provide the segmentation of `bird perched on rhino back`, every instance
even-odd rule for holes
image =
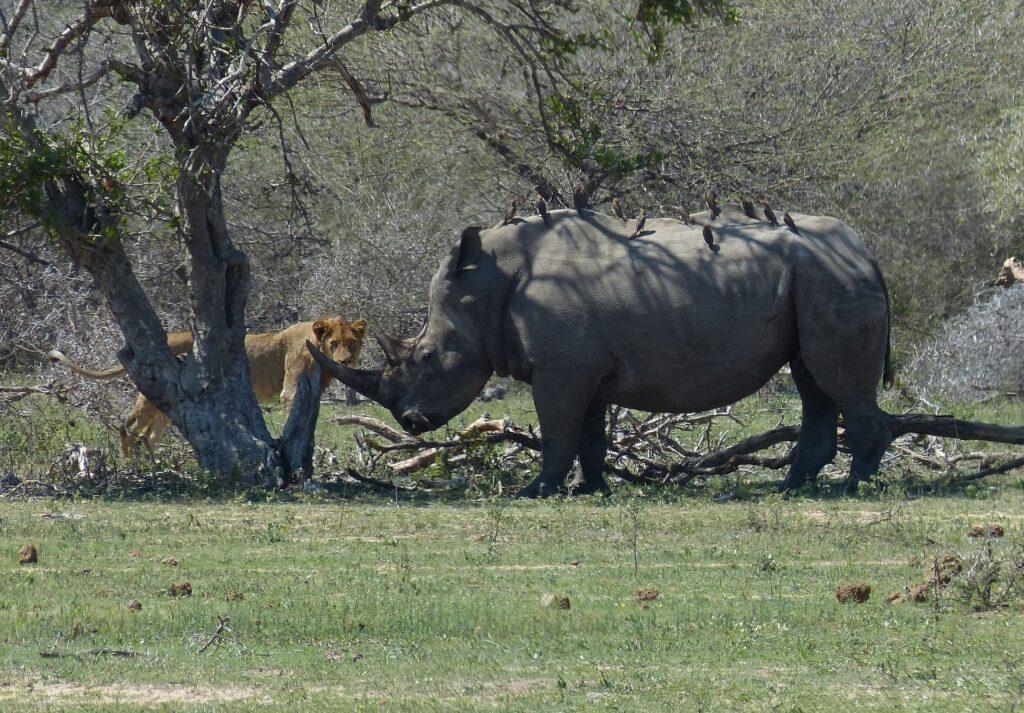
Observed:
[[[716,219],[721,212],[717,205],[717,195],[714,189],[708,189],[705,193],[705,203],[712,215],[712,219]]]
[[[790,231],[797,235],[801,235],[799,231],[792,216],[788,212],[784,212],[783,221]]]
[[[741,198],[741,206],[744,214],[749,218],[757,220],[759,218],[756,213],[753,203],[744,197],[745,198]]]
[[[705,225],[702,232],[702,236],[708,248],[715,252],[716,247],[714,240],[714,236],[712,231],[710,227]]]
[[[518,206],[518,198],[513,198],[506,212],[503,217],[501,224],[501,227],[508,225],[514,221]]]
[[[634,231],[630,237],[630,240],[637,238],[643,232],[646,221],[646,213],[644,209],[641,209],[640,215],[637,221],[637,225]]]
[[[575,186],[573,193],[573,206],[579,215],[586,209],[587,205],[586,195],[585,194],[582,186]]]
[[[624,215],[621,199],[618,197],[614,197],[611,203],[613,215],[617,218],[622,221],[623,225],[627,224]]]
[[[544,197],[538,193],[537,201],[534,203],[536,212],[542,219],[546,226],[550,226],[550,219],[547,210],[547,203]]]
[[[774,212],[770,206],[766,201],[763,205],[763,211],[765,218],[773,227],[777,227],[779,224],[778,220]]]

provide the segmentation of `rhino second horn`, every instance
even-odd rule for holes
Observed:
[[[403,343],[400,339],[384,333],[375,336],[376,341],[381,348],[389,365],[395,366],[401,362],[403,357]]]

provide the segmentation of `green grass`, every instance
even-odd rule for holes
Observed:
[[[1022,605],[977,613],[953,597],[931,604],[886,604],[883,595],[920,581],[923,562],[946,553],[979,549],[964,533],[974,522],[1000,522],[1008,531],[1000,549],[1022,534],[1024,491],[1011,480],[971,498],[753,499],[720,503],[705,497],[638,496],[623,489],[609,501],[485,502],[478,504],[363,499],[282,503],[8,501],[0,514],[0,710],[84,707],[95,710],[166,704],[176,709],[421,710],[991,710],[1020,705],[1024,671]],[[862,581],[872,584],[872,598],[864,605],[838,605],[833,594],[836,585]],[[199,654],[223,615],[238,641]],[[18,566],[15,553],[29,541],[40,547],[39,564]],[[568,612],[542,605],[547,592],[570,597]],[[645,608],[633,595],[640,588],[657,588],[662,595]],[[192,598],[169,597],[171,582],[191,582]],[[104,648],[139,652],[134,659],[86,652]],[[138,614],[126,609],[133,598],[143,603]]]

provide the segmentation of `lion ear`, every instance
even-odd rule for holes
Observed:
[[[328,325],[326,321],[321,319],[314,322],[312,326],[313,333],[318,340],[321,339],[328,329]]]
[[[349,324],[352,331],[357,338],[361,338],[365,335],[368,324],[366,320],[361,319]]]

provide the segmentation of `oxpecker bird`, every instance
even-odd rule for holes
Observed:
[[[689,226],[693,224],[691,220],[688,212],[682,207],[676,206],[672,206],[677,213],[685,225]]]
[[[786,226],[795,234],[800,235],[794,220],[788,212],[784,212],[783,219]]]
[[[717,205],[717,196],[714,189],[708,189],[705,194],[705,202],[712,215],[712,219],[716,219],[720,213],[720,210]]]
[[[705,225],[702,232],[704,241],[709,248],[713,250],[715,249],[714,236],[710,227]]]
[[[513,222],[518,208],[518,199],[513,198],[501,222],[501,228]]]
[[[537,214],[541,216],[546,226],[550,226],[550,220],[547,211],[547,204],[543,196],[539,194],[536,203],[534,203]]]
[[[582,186],[575,186],[573,193],[573,206],[579,215],[586,209],[586,198]]]
[[[636,227],[633,233],[630,237],[631,240],[639,236],[643,231],[646,221],[646,215],[645,210],[642,209],[639,218],[638,218]]]
[[[741,201],[742,210],[747,217],[754,219],[758,219],[758,216],[756,214],[754,206],[750,201],[745,198],[742,198]]]
[[[621,201],[619,197],[615,197],[612,201],[612,211],[614,216],[622,221],[625,226],[627,220],[625,219]]]
[[[779,224],[776,215],[768,204],[764,202],[763,207],[763,211],[766,219],[773,227],[777,227]]]

